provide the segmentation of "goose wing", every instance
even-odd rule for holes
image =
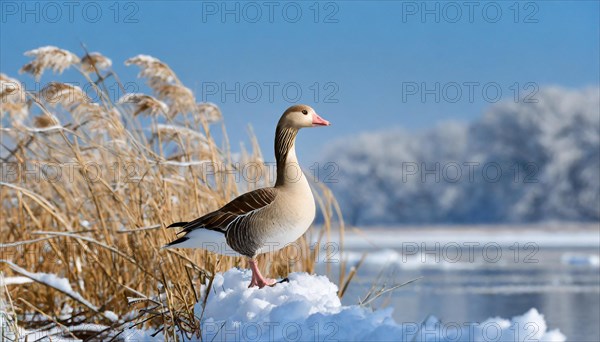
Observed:
[[[187,233],[193,230],[202,228],[221,232],[225,235],[229,228],[234,221],[242,219],[267,206],[273,202],[276,196],[277,192],[274,188],[262,188],[244,194],[236,198],[221,208],[215,211],[189,222],[178,222],[170,225],[168,228],[175,227],[183,227],[179,233]]]

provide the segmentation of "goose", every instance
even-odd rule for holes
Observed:
[[[278,250],[295,241],[302,236],[313,222],[316,210],[315,200],[308,182],[298,163],[295,150],[296,136],[301,128],[330,125],[329,121],[322,118],[308,105],[293,105],[285,111],[278,122],[275,135],[276,181],[273,187],[261,188],[241,195],[217,210],[189,222],[175,222],[167,228],[182,227],[179,233],[183,235],[165,246],[167,248],[200,248],[227,255],[239,255],[247,257],[252,274],[249,288],[257,286],[261,288],[276,285],[276,280],[263,277],[257,265],[256,257],[261,254]]]

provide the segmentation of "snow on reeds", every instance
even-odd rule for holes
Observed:
[[[136,93],[130,93],[126,94],[119,99],[118,104],[130,104],[136,107],[133,114],[135,116],[143,113],[151,115],[165,115],[169,110],[167,105],[163,102],[149,95]]]
[[[154,57],[146,55],[139,55],[125,61],[126,65],[137,65],[141,70],[137,77],[144,78],[148,80],[150,86],[157,84],[164,83],[179,82],[175,74],[167,64]]]
[[[71,66],[80,62],[80,59],[74,54],[68,51],[52,46],[46,46],[25,52],[25,55],[34,58],[31,62],[23,66],[20,70],[21,73],[29,73],[33,75],[37,81],[40,79],[45,69],[50,69],[59,74]]]
[[[201,300],[200,287],[221,271],[247,266],[244,259],[219,256],[200,250],[160,250],[161,246],[175,237],[175,231],[164,228],[172,222],[192,219],[221,206],[243,191],[273,184],[269,173],[250,182],[232,174],[240,168],[230,157],[241,154],[240,162],[264,163],[255,138],[250,137],[252,150],[232,154],[226,139],[221,142],[213,140],[212,125],[224,117],[215,104],[196,102],[194,94],[182,84],[167,64],[153,57],[142,55],[127,60],[126,64],[141,67],[140,77],[147,80],[153,94],[127,94],[116,100],[103,82],[112,75],[110,59],[97,53],[85,54],[81,59],[71,52],[53,47],[43,47],[26,53],[34,59],[21,69],[39,79],[46,69],[59,73],[74,67],[81,75],[81,79],[72,79],[69,83],[49,82],[38,92],[25,92],[20,82],[5,75],[0,74],[0,93],[2,120],[0,153],[3,180],[0,184],[1,218],[0,271],[6,278],[24,276],[34,282],[5,282],[0,289],[0,301],[9,303],[18,320],[19,327],[28,331],[56,329],[57,335],[69,338],[75,335],[89,339],[104,335],[93,328],[86,330],[66,328],[99,324],[117,332],[133,325],[158,331],[162,339],[174,340],[177,333],[197,334],[200,326],[193,307]],[[319,247],[308,242],[328,240],[339,216],[337,204],[329,191],[322,186],[314,190],[326,221],[324,231],[312,229],[293,247],[259,258],[260,267],[273,277],[283,277],[294,271],[313,272]],[[93,85],[84,91],[76,85],[83,81]],[[342,283],[350,279],[343,274],[344,266],[340,265]],[[127,297],[138,299],[128,304]]]
[[[24,276],[34,281],[61,292],[95,312],[99,311],[98,307],[88,301],[80,294],[72,289],[68,279],[58,277],[54,274],[36,273],[29,272],[9,261],[5,260],[0,260],[0,263],[5,263],[15,272]]]
[[[81,60],[82,71],[92,73],[102,70],[109,69],[112,65],[112,61],[108,58],[99,53],[95,52],[87,53]]]

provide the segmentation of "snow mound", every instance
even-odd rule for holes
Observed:
[[[247,288],[252,274],[247,270],[232,269],[215,277],[203,311],[202,304],[196,304],[195,311],[196,317],[202,317],[202,341],[305,341],[309,340],[400,341],[565,341],[565,337],[557,330],[549,331],[543,316],[535,309],[531,309],[523,315],[511,319],[491,318],[479,324],[447,325],[434,317],[429,317],[425,322],[399,323],[392,318],[393,309],[389,308],[375,311],[358,305],[344,306],[337,296],[337,286],[329,281],[327,277],[300,273],[290,274],[288,283],[282,283],[270,288]],[[206,297],[208,285],[203,290]]]

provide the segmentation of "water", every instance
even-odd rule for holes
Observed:
[[[432,314],[446,323],[463,325],[467,322],[481,322],[490,317],[510,318],[525,313],[531,308],[535,308],[544,315],[549,328],[558,329],[567,336],[567,341],[600,341],[600,271],[597,258],[600,251],[595,247],[541,247],[533,253],[515,255],[509,248],[503,248],[505,255],[493,264],[479,248],[474,251],[472,260],[464,256],[457,262],[448,254],[434,261],[435,257],[423,259],[421,253],[402,258],[400,249],[388,250],[384,254],[392,255],[386,263],[381,256],[381,250],[373,249],[350,250],[348,254],[368,252],[377,260],[371,262],[367,260],[352,283],[343,299],[344,304],[356,304],[358,298],[364,297],[374,282],[391,284],[403,282],[420,277],[424,278],[380,297],[372,305],[376,308],[388,305],[394,307],[394,317],[397,322],[420,323]],[[527,255],[531,255],[530,259],[523,259]]]

